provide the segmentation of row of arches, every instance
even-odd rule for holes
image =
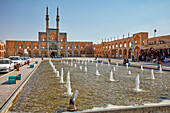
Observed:
[[[35,57],[39,56],[39,49],[33,49],[33,53],[31,55],[31,49],[27,49],[27,54],[25,55],[29,56],[33,56],[32,55]],[[23,49],[18,49],[17,52],[17,56],[24,56],[24,52]]]
[[[98,56],[105,57],[110,57],[125,58],[131,58],[132,48],[125,48],[123,49],[108,50],[104,50],[93,53]],[[133,50],[133,52],[134,58],[138,58],[140,53],[140,49],[137,45]]]
[[[57,39],[57,33],[55,31],[51,31],[50,33],[49,31],[49,41],[58,41],[56,40],[60,41],[64,41],[65,43],[66,38],[65,34],[61,34],[59,35],[59,39]],[[47,35],[46,34],[42,34],[40,37],[40,41],[47,41]]]
[[[0,44],[0,57],[5,58],[6,56],[6,44],[2,42]]]
[[[0,44],[0,50],[5,50],[6,48],[5,44]]]
[[[128,48],[132,47],[132,40],[133,42],[134,47],[135,46],[140,44],[141,42],[140,43],[140,38],[137,34],[133,39],[131,36],[131,39],[128,38],[116,41],[106,42],[104,42],[101,44],[94,45],[94,50],[97,51],[101,50],[102,49],[106,49],[104,50],[110,49],[114,49],[125,48],[130,47]]]
[[[49,48],[53,50],[57,50],[57,48],[58,48],[56,43],[50,43]],[[41,42],[40,46],[42,47],[40,48],[47,48],[47,43],[45,42]],[[59,47],[62,49],[66,48],[65,47],[65,43],[59,43]]]
[[[0,56],[1,58],[5,58],[6,54],[6,51],[0,51]]]

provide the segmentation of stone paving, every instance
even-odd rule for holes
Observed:
[[[34,68],[29,68],[29,65],[25,65],[20,68],[20,71],[17,71],[15,70],[6,74],[0,76],[0,109],[4,104],[11,96],[23,82],[30,74],[36,67],[40,64],[41,60],[40,58],[33,58],[32,62],[29,64],[33,64],[35,65],[34,66]],[[15,74],[18,74],[16,73],[21,73],[21,80],[17,80],[16,84],[8,84],[8,76]],[[34,61],[38,61],[38,64],[35,64],[34,63],[36,62]]]

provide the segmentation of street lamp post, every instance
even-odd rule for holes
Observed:
[[[129,38],[132,42],[132,50],[131,54],[132,62],[134,61],[134,54],[133,49],[134,43],[133,39],[129,37]]]
[[[134,43],[133,39],[131,39],[132,41],[132,49],[131,56],[133,62],[134,60],[134,54],[133,49]]]

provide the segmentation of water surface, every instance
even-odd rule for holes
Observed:
[[[85,64],[77,63],[77,68],[72,67],[64,63],[57,61],[52,61],[54,64],[57,70],[61,72],[61,68],[64,68],[64,81],[66,81],[66,76],[68,71],[70,71],[70,76],[71,82],[72,92],[77,89],[79,92],[76,103],[77,106],[80,111],[87,109],[91,109],[94,107],[106,107],[108,104],[125,106],[130,105],[142,105],[145,103],[157,103],[162,101],[162,99],[170,99],[170,86],[169,82],[170,78],[170,72],[164,72],[160,74],[158,70],[154,70],[155,80],[150,80],[151,70],[144,68],[144,71],[141,71],[140,68],[130,67],[128,69],[124,66],[116,67],[116,71],[113,76],[116,81],[112,82],[109,81],[110,71],[113,70],[114,65],[107,66],[106,64],[102,65],[103,64],[98,64],[98,70],[101,75],[97,76],[95,75],[96,69],[96,63],[88,63],[87,67],[89,72],[85,73],[84,68]],[[60,79],[53,71],[52,67],[50,66],[49,61],[43,61],[34,74],[25,87],[19,95],[15,100],[10,110],[16,112],[49,112],[64,111],[67,109],[70,97],[66,95],[67,90],[64,84],[59,83]],[[135,87],[135,79],[137,74],[140,74],[140,88],[144,91],[140,92],[136,92],[133,90]],[[83,68],[81,71],[79,68],[81,65]],[[128,75],[129,69],[132,74]]]

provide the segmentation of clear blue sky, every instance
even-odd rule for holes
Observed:
[[[68,41],[92,41],[95,43],[100,40],[116,36],[119,36],[119,40],[125,33],[125,38],[129,32],[132,36],[133,33],[142,32],[149,32],[149,37],[153,36],[153,30],[157,28],[157,35],[166,35],[170,34],[170,0],[0,0],[0,39],[4,41],[7,40],[38,40],[38,31],[45,31],[45,20],[46,6],[48,5],[49,9],[50,27],[55,28],[56,26],[56,9],[58,5],[60,12],[60,32],[68,32]]]

